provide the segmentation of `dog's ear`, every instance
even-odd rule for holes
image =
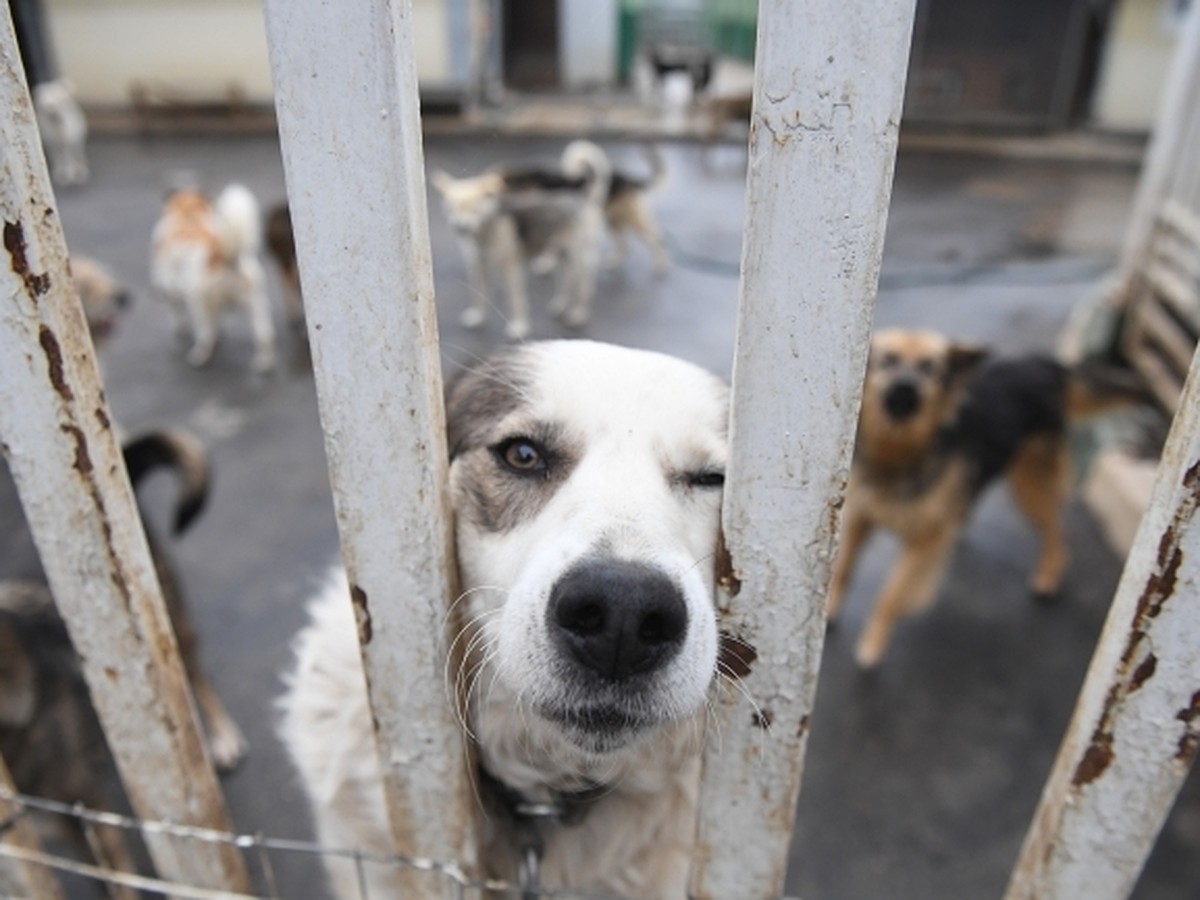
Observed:
[[[958,380],[972,373],[988,356],[988,350],[981,345],[965,343],[954,343],[949,348],[947,358],[947,377],[951,380]]]
[[[436,169],[431,173],[430,180],[434,187],[440,192],[445,193],[453,184],[455,179],[443,170]]]
[[[17,728],[26,726],[32,718],[36,707],[37,693],[36,679],[33,664],[16,631],[10,622],[0,619],[0,726],[7,728]]]

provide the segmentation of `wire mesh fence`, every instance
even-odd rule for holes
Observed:
[[[358,869],[361,900],[383,900],[369,893],[365,871],[367,866],[385,866],[433,874],[441,878],[448,897],[463,898],[565,898],[569,900],[632,900],[611,895],[546,887],[529,889],[503,880],[471,877],[457,862],[392,854],[379,854],[352,848],[329,847],[313,841],[274,837],[259,833],[238,833],[138,819],[132,816],[15,793],[0,786],[0,801],[18,811],[0,821],[0,859],[11,860],[86,880],[98,886],[127,888],[187,900],[287,900],[278,887],[276,865],[286,865],[286,856],[346,860]],[[105,827],[117,828],[138,836],[161,835],[189,842],[235,847],[245,854],[256,885],[254,893],[210,889],[138,873],[113,870],[46,849],[36,850],[8,843],[3,837],[21,817],[35,815],[73,821],[86,828]],[[0,894],[3,900],[16,899],[14,894]],[[790,897],[781,897],[777,900],[798,900]]]

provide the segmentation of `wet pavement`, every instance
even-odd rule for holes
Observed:
[[[864,676],[852,664],[852,644],[896,547],[884,539],[872,545],[859,569],[842,618],[827,642],[787,890],[813,900],[968,900],[1000,896],[1066,723],[1122,565],[1081,503],[1069,508],[1068,533],[1073,556],[1061,598],[1051,607],[1032,604],[1026,586],[1035,542],[1004,492],[989,493],[966,531],[937,607],[901,626],[882,669]],[[162,424],[185,425],[209,444],[215,476],[209,508],[189,535],[168,544],[198,623],[207,669],[253,746],[250,756],[224,783],[237,829],[280,837],[310,838],[308,815],[274,734],[275,708],[306,593],[338,551],[311,374],[283,321],[278,278],[270,271],[283,367],[264,381],[247,376],[251,340],[244,322],[230,317],[211,367],[197,372],[184,363],[167,314],[148,294],[148,240],[168,176],[186,168],[215,188],[232,179],[249,184],[266,207],[285,196],[278,149],[272,137],[159,138],[102,138],[92,143],[93,183],[58,198],[70,248],[109,263],[139,298],[100,355],[116,419],[130,432]],[[904,153],[898,166],[876,322],[930,326],[1006,350],[1051,349],[1074,304],[1091,295],[1116,256],[1137,170],[1122,165]],[[589,337],[671,352],[727,375],[732,357],[744,190],[744,151],[733,145],[664,144],[672,177],[652,203],[671,243],[676,265],[661,279],[639,246],[625,269],[602,274]],[[431,230],[446,375],[504,340],[499,310],[480,332],[464,332],[457,319],[467,302],[466,271],[439,207],[431,201]],[[1200,896],[1200,786],[1192,778],[1135,895],[1142,900],[1183,900]],[[464,175],[494,162],[557,158],[561,141],[435,136],[425,143],[428,165]],[[9,538],[0,549],[0,573],[29,576],[38,567],[6,479],[0,486],[0,512]],[[319,876],[311,860],[279,856],[273,862],[280,897],[319,898]],[[142,493],[152,526],[166,533],[172,484],[156,475]],[[566,334],[544,311],[550,284],[533,279],[534,338]],[[648,167],[638,144],[608,144],[619,166],[641,172]]]

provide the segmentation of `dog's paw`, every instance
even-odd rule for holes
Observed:
[[[460,324],[464,327],[470,329],[475,329],[481,327],[484,323],[486,319],[486,311],[475,307],[470,307],[462,312],[460,316]]]
[[[273,355],[256,355],[251,366],[253,373],[257,375],[266,375],[270,373],[274,370],[276,363]]]
[[[1054,605],[1059,599],[1059,591],[1056,589],[1046,590],[1035,587],[1031,589],[1031,596],[1033,601],[1040,606],[1047,606]]]
[[[527,320],[511,320],[506,329],[506,333],[509,339],[516,341],[524,340],[530,334],[530,326]]]
[[[863,639],[858,643],[855,654],[856,663],[861,670],[867,671],[875,669],[883,658],[885,646],[875,640]]]
[[[211,359],[213,352],[213,347],[202,347],[194,346],[186,353],[186,360],[191,366],[199,368],[208,364]]]
[[[565,325],[571,328],[581,328],[587,325],[589,318],[588,310],[578,307],[574,307],[563,315],[562,320]]]
[[[236,768],[248,752],[248,743],[237,726],[230,721],[219,729],[214,729],[209,740],[209,749],[214,765],[219,772],[230,772]]]
[[[555,295],[548,305],[547,309],[550,314],[555,317],[561,317],[567,310],[569,306],[569,298],[561,295]]]

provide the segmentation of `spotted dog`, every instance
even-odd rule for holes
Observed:
[[[219,318],[224,309],[235,308],[248,317],[255,345],[252,368],[258,374],[271,370],[275,363],[274,328],[261,260],[262,226],[257,199],[245,186],[235,184],[227,186],[215,200],[193,187],[172,191],[154,228],[151,245],[151,281],[158,295],[171,307],[177,318],[179,333],[191,341],[186,360],[195,367],[209,363],[217,342]]]
[[[516,881],[533,844],[541,848],[541,885],[607,894],[683,899],[686,895],[705,708],[718,654],[713,577],[726,449],[727,389],[720,379],[689,364],[663,355],[584,341],[558,341],[516,347],[469,370],[449,390],[447,410],[450,476],[465,625],[455,639],[468,653],[461,671],[471,735],[477,743],[481,792],[489,810],[482,857],[488,875]],[[310,605],[311,622],[298,637],[296,666],[283,702],[282,737],[299,770],[323,844],[386,853],[392,850],[348,586],[338,571]],[[355,867],[341,860],[326,859],[334,891],[339,898],[358,897]],[[399,896],[390,868],[366,865],[371,896]],[[521,811],[537,807],[560,813],[535,819]]]

